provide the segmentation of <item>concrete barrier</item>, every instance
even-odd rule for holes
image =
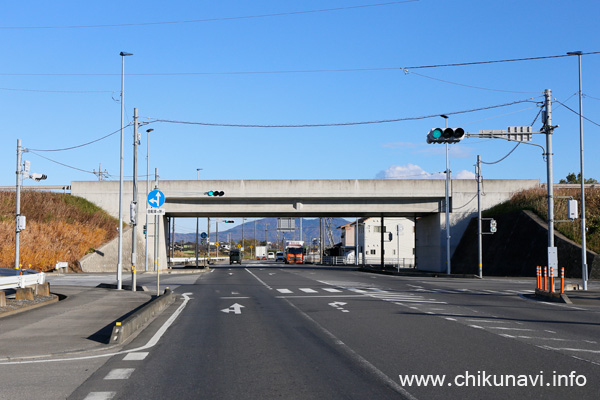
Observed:
[[[1,290],[0,291],[0,307],[6,307],[6,301],[5,292]]]
[[[122,321],[116,323],[113,329],[110,340],[110,344],[121,344],[130,336],[152,319],[171,304],[175,301],[175,295],[171,290],[166,289],[163,295],[156,297],[153,299],[139,310]]]
[[[29,287],[25,287],[27,288],[17,288],[16,291],[16,300],[34,300],[34,293],[33,288]]]
[[[36,284],[34,288],[35,288],[35,295],[38,296],[50,296],[50,286],[48,282],[41,284]]]

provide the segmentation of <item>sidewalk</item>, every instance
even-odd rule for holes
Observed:
[[[121,321],[130,313],[151,300],[152,292],[138,292],[90,287],[70,286],[51,286],[51,293],[67,296],[64,300],[16,314],[0,318],[0,361],[64,354],[73,352],[106,349],[113,327],[117,321]]]

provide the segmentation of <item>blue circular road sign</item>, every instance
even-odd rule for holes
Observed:
[[[163,205],[165,201],[165,197],[163,193],[159,190],[152,190],[148,195],[148,204],[152,207],[158,208],[162,206]]]

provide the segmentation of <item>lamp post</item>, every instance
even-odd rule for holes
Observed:
[[[579,83],[579,114],[580,136],[580,168],[581,190],[581,230],[582,264],[582,272],[583,290],[587,290],[588,273],[587,268],[586,241],[586,225],[585,202],[585,189],[584,166],[584,151],[583,128],[582,105],[582,74],[581,61],[582,51],[575,51],[573,52],[567,52],[568,55],[578,55]]]
[[[120,170],[119,193],[119,215],[118,238],[118,254],[117,277],[117,290],[122,290],[122,235],[123,217],[122,213],[123,203],[123,192],[124,146],[124,75],[125,57],[133,55],[133,54],[125,52],[120,52],[120,56],[122,57],[121,92],[121,118],[120,141]]]
[[[447,275],[451,274],[451,268],[450,245],[450,232],[449,209],[449,182],[450,176],[449,157],[449,153],[448,142],[445,143],[446,159],[446,172],[445,195],[445,213],[446,241]],[[439,116],[445,119],[445,124],[446,130],[448,127],[448,116],[444,115]]]
[[[149,194],[149,135],[154,129],[146,129],[147,137],[147,156],[146,158],[147,162],[146,185],[146,199]],[[145,232],[145,271],[148,272],[148,225],[149,221],[147,212],[146,211]]]

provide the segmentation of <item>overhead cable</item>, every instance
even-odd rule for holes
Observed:
[[[125,76],[174,76],[197,75],[247,75],[270,74],[314,73],[337,72],[354,72],[377,71],[410,71],[416,69],[425,69],[466,66],[527,61],[569,57],[569,55],[554,55],[552,56],[546,56],[523,58],[466,62],[450,64],[426,65],[398,67],[347,68],[330,69],[286,70],[256,71],[205,72],[176,72],[154,73],[126,73]],[[115,73],[0,73],[0,76],[121,76],[121,74]],[[591,55],[600,54],[600,51],[594,52],[583,53],[583,55]]]
[[[107,138],[121,131],[121,129],[119,129],[109,134],[102,137],[86,143],[70,147],[57,149],[27,149],[30,151],[51,152],[62,151],[70,150],[83,147],[97,142]],[[129,124],[123,127],[123,129],[124,129],[132,125],[130,122]]]
[[[346,126],[363,125],[389,123],[407,121],[419,120],[437,117],[442,114],[447,115],[455,115],[509,106],[527,102],[534,102],[532,98],[508,103],[466,110],[450,112],[438,113],[422,116],[381,120],[363,121],[347,122],[329,123],[307,124],[274,124],[270,125],[264,124],[242,124],[224,123],[198,122],[171,120],[156,118],[150,118],[150,123],[158,122],[175,124],[194,125],[221,127],[250,128],[308,128],[325,127]]]
[[[188,20],[152,22],[112,24],[84,25],[48,26],[0,26],[0,29],[11,30],[46,29],[70,29],[93,28],[104,28],[125,27],[140,26],[167,25],[197,23],[251,19],[275,17],[306,14],[339,11],[364,8],[387,6],[420,1],[418,0],[404,0],[402,1],[394,1],[381,3],[340,7],[334,8],[287,12],[231,17],[223,17]]]

